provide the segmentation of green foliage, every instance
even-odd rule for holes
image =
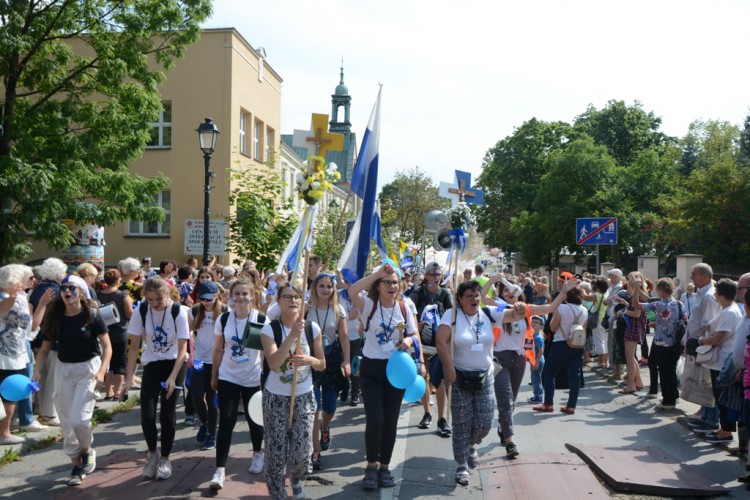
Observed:
[[[385,240],[395,242],[398,249],[398,239],[408,242],[421,242],[424,229],[425,217],[428,211],[439,209],[447,209],[450,205],[450,201],[438,196],[438,188],[427,174],[417,166],[412,169],[397,172],[393,181],[383,186],[380,196],[382,226]]]
[[[6,465],[19,460],[20,458],[20,453],[18,450],[11,448],[7,448],[0,457],[0,469]]]
[[[258,269],[275,269],[281,254],[288,243],[300,219],[293,209],[293,201],[289,200],[280,206],[277,202],[283,183],[277,174],[266,172],[259,172],[239,168],[230,170],[230,181],[233,186],[228,200],[235,210],[235,216],[228,218],[230,233],[228,240],[228,248],[237,255],[233,263],[241,265],[247,260],[254,261]]]
[[[575,133],[569,124],[561,122],[549,123],[532,118],[515,130],[513,134],[499,141],[485,156],[482,173],[479,177],[477,183],[485,192],[485,205],[477,210],[478,229],[486,234],[486,243],[509,251],[517,249],[516,242],[521,235],[512,231],[511,221],[525,211],[530,212],[540,183],[548,168],[546,161],[551,154],[562,149]]]
[[[162,70],[169,68],[200,35],[200,23],[210,15],[211,0],[91,0],[47,2],[19,0],[0,3],[0,72],[4,86],[3,134],[0,140],[0,199],[7,210],[0,214],[0,259],[23,259],[32,249],[26,232],[54,248],[64,248],[72,242],[71,234],[60,223],[61,219],[91,220],[106,226],[123,219],[163,220],[164,214],[159,208],[145,207],[169,183],[163,176],[148,179],[128,173],[128,165],[140,156],[149,138],[150,123],[156,120],[161,107],[159,85],[165,79]],[[86,210],[80,202],[95,203],[99,210]]]
[[[315,230],[315,238],[312,253],[322,258],[324,263],[329,270],[334,269],[343,251],[345,242],[346,230],[346,220],[355,216],[352,212],[345,213],[343,219],[339,225],[337,232],[336,229],[338,220],[341,215],[341,208],[339,207],[325,209],[322,207],[324,211],[318,214]],[[331,257],[326,261],[330,253]]]

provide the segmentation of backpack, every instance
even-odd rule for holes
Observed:
[[[580,309],[577,316],[575,316],[573,324],[566,336],[566,342],[569,347],[573,349],[584,349],[586,342],[586,331],[582,325],[578,324],[578,321],[581,315]]]
[[[142,302],[139,307],[139,312],[142,320],[143,330],[145,333],[146,321],[146,317],[148,309],[148,302]],[[180,311],[180,304],[173,301],[171,308],[171,314],[175,327],[175,333],[177,329],[176,324],[176,319],[179,315]]]
[[[230,312],[223,310],[220,316],[219,320],[221,324],[221,328],[222,334],[224,333]],[[257,320],[256,324],[264,325],[266,321],[266,314],[259,312],[257,314]],[[251,323],[248,319],[248,326]],[[222,335],[224,343],[225,339]]]
[[[366,326],[365,324],[364,331],[366,332],[370,331],[369,330],[371,320],[375,313],[378,305],[380,301],[373,301],[373,307],[367,319]],[[407,317],[406,306],[403,300],[399,300],[398,303],[401,310],[402,315],[405,321]]]
[[[588,310],[588,314],[587,325],[589,329],[593,330],[599,323],[598,319],[604,297],[603,293],[598,303],[599,304],[595,311],[593,307],[597,304],[592,304],[591,308]]]

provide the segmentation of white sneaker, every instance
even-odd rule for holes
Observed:
[[[253,474],[258,474],[263,472],[264,466],[264,452],[256,452],[252,458],[251,466],[249,467],[248,471]]]
[[[171,462],[167,459],[161,459],[158,464],[156,475],[157,480],[162,480],[167,479],[171,477],[172,471]]]
[[[49,427],[59,427],[60,425],[60,421],[59,419],[56,415],[55,417],[47,418],[43,418],[42,421],[43,424]]]
[[[219,490],[223,488],[225,479],[225,474],[223,471],[217,470],[213,476],[212,480],[209,483],[209,487],[214,490]]]
[[[37,420],[33,420],[29,425],[19,427],[22,432],[39,432],[47,429],[47,426],[42,424]]]
[[[160,458],[160,454],[157,450],[154,454],[150,455],[147,454],[146,460],[143,469],[143,477],[146,479],[152,479],[156,478],[157,470]]]

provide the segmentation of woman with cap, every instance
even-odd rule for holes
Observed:
[[[119,396],[126,372],[127,358],[127,345],[128,341],[127,324],[133,313],[133,302],[131,296],[119,289],[121,282],[121,273],[116,269],[109,269],[104,275],[104,282],[107,286],[100,291],[99,299],[102,306],[112,304],[119,314],[120,322],[108,326],[110,340],[112,347],[112,357],[104,384],[106,393],[106,399],[113,401]]]
[[[289,475],[293,494],[297,498],[305,498],[304,485],[312,450],[312,429],[316,406],[313,391],[313,371],[321,372],[326,368],[320,328],[316,323],[302,320],[300,313],[304,305],[304,294],[300,289],[287,285],[279,287],[277,295],[281,317],[264,326],[261,332],[261,340],[269,371],[263,393],[263,417],[266,455],[265,476],[269,496],[274,499],[283,499],[287,497],[285,486],[285,475]],[[296,383],[293,400],[292,389],[296,375]]]
[[[253,452],[253,456],[249,472],[255,474],[262,472],[264,468],[265,456],[262,450],[264,435],[264,429],[261,422],[255,422],[250,418],[249,403],[252,397],[261,390],[262,355],[260,350],[246,347],[243,342],[244,333],[249,323],[267,324],[266,317],[255,308],[255,287],[246,277],[240,276],[230,286],[230,298],[234,307],[229,311],[215,316],[212,362],[209,372],[211,376],[210,384],[213,391],[218,392],[218,410],[219,420],[216,447],[216,471],[209,485],[214,491],[223,488],[226,466],[241,398],[246,421],[249,427]],[[210,287],[215,283],[208,281],[201,284]]]
[[[54,375],[57,382],[55,397],[55,404],[63,436],[63,451],[70,457],[73,467],[67,485],[80,485],[87,474],[93,472],[96,466],[96,454],[93,448],[93,430],[91,422],[96,401],[94,391],[97,383],[103,383],[112,353],[107,327],[102,318],[85,297],[88,286],[79,276],[69,276],[60,286],[60,297],[51,303],[47,312],[44,326],[42,347],[38,354],[38,363],[32,379],[39,380],[39,367],[44,365],[53,343],[58,345],[58,360]]]
[[[491,319],[481,309],[480,286],[478,282],[469,280],[461,283],[458,287],[456,298],[457,307],[455,321],[452,314],[444,314],[437,331],[436,347],[443,366],[443,380],[445,384],[452,387],[451,409],[454,427],[452,435],[454,459],[458,465],[454,478],[457,484],[468,485],[470,479],[469,468],[475,469],[479,463],[477,447],[490,431],[494,412],[494,403],[492,395],[493,378],[490,374],[493,366],[493,349],[494,339]],[[452,353],[450,349],[453,323],[455,325],[454,348]]]
[[[211,381],[213,365],[212,359],[215,342],[214,329],[220,314],[226,310],[218,294],[219,290],[217,284],[210,281],[204,281],[198,288],[199,304],[191,308],[189,315],[189,322],[194,341],[193,371],[190,387],[190,395],[192,399],[194,408],[200,421],[200,425],[196,438],[202,450],[210,450],[215,448],[218,411],[214,405],[215,391],[211,386]]]
[[[341,385],[349,383],[346,379],[350,374],[350,349],[347,326],[347,315],[345,310],[338,302],[338,296],[335,289],[337,277],[329,273],[319,273],[313,281],[310,293],[310,308],[306,318],[317,324],[321,329],[326,360],[326,370],[314,379],[314,390],[317,406],[313,428],[313,442],[312,465],[314,471],[322,468],[320,452],[328,450],[331,444],[330,425],[336,410],[338,395]],[[322,422],[319,420],[322,409]]]
[[[163,480],[171,477],[172,467],[169,458],[173,447],[176,430],[176,390],[182,390],[186,371],[187,349],[189,338],[188,315],[185,309],[170,299],[168,283],[160,277],[147,279],[143,286],[146,307],[131,317],[127,331],[132,341],[128,348],[128,361],[125,381],[121,395],[123,401],[133,382],[139,348],[143,340],[141,361],[143,369],[140,398],[141,412],[141,425],[148,449],[143,471],[143,478]],[[156,419],[157,401],[160,405],[160,433],[157,429]],[[161,451],[157,451],[157,441],[160,434]]]
[[[351,285],[349,289],[350,298],[364,320],[365,341],[360,366],[360,381],[364,403],[366,423],[365,438],[367,464],[362,485],[365,490],[373,490],[379,487],[393,487],[395,483],[389,467],[396,438],[397,425],[401,403],[406,390],[393,387],[386,374],[386,365],[393,354],[399,350],[408,351],[418,343],[418,332],[415,318],[400,299],[400,270],[396,269],[389,263],[385,263],[376,271]],[[424,374],[424,365],[421,359],[418,363],[420,372]],[[362,297],[361,292],[366,290],[368,295]]]
[[[576,286],[576,280],[570,279],[564,283],[562,291],[551,304],[531,305],[518,301],[523,292],[519,286],[510,284],[502,273],[494,276],[482,288],[482,296],[485,302],[494,306],[499,304],[490,302],[486,297],[488,290],[497,283],[501,306],[491,311],[493,323],[502,325],[499,336],[494,345],[494,356],[503,368],[494,378],[494,388],[498,411],[499,428],[498,433],[502,444],[506,449],[506,456],[512,458],[520,454],[514,441],[514,426],[513,415],[515,404],[526,367],[526,355],[525,350],[526,338],[531,336],[531,315],[546,315],[556,310],[563,301],[566,291]],[[501,308],[506,303],[507,307]]]

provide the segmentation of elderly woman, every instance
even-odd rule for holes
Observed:
[[[137,284],[136,280],[139,276],[141,268],[140,262],[136,258],[129,257],[118,262],[118,269],[121,274],[121,283],[120,290],[127,292],[130,296],[132,300],[136,303],[142,299],[142,290],[141,285]]]
[[[44,366],[39,366],[40,383],[41,387],[37,395],[39,406],[39,422],[49,426],[60,426],[54,403],[56,381],[54,376],[57,360],[57,347],[53,344],[52,349],[46,359]],[[29,302],[34,312],[40,305],[40,300],[51,289],[55,297],[59,297],[59,285],[66,276],[67,272],[67,266],[62,260],[55,258],[48,258],[40,265],[34,268],[34,272],[41,278],[29,297]],[[40,337],[31,345],[36,349],[41,348],[41,339]]]
[[[506,449],[506,456],[511,459],[520,453],[513,439],[514,433],[513,412],[526,366],[525,346],[527,337],[532,338],[531,315],[546,315],[556,310],[562,302],[566,292],[578,283],[573,279],[566,281],[562,286],[562,291],[551,304],[537,305],[529,305],[519,301],[522,291],[519,286],[510,284],[501,273],[492,277],[485,285],[482,291],[482,296],[487,303],[486,295],[490,287],[496,284],[502,301],[511,306],[499,312],[498,310],[492,311],[492,323],[501,324],[501,334],[494,347],[494,355],[503,369],[494,377],[494,387],[498,410],[499,427],[498,432],[502,444]]]
[[[39,365],[43,364],[54,343],[58,345],[58,360],[54,375],[58,384],[55,396],[55,402],[63,435],[63,450],[70,458],[73,466],[67,485],[80,485],[87,474],[93,472],[96,466],[96,455],[93,447],[93,428],[91,424],[95,403],[94,391],[96,383],[103,383],[111,355],[111,346],[106,325],[100,316],[85,297],[86,284],[79,277],[71,276],[60,286],[61,296],[50,306],[50,310],[45,319],[42,347],[38,355]],[[34,371],[34,379],[38,379],[38,371]]]
[[[456,484],[469,485],[469,468],[477,468],[479,460],[477,447],[491,429],[494,412],[492,368],[494,338],[491,319],[481,310],[480,286],[479,282],[468,280],[458,286],[456,297],[457,308],[455,321],[452,313],[444,314],[437,332],[436,344],[444,372],[444,383],[452,387],[451,411],[453,417],[454,431],[452,435],[454,459],[458,465],[455,476]],[[454,348],[452,353],[450,348],[452,335]],[[451,329],[455,323],[455,335]]]
[[[14,264],[0,268],[0,383],[10,376],[16,374],[25,374],[29,363],[29,340],[33,339],[38,331],[38,324],[45,307],[54,296],[53,292],[45,293],[40,300],[39,314],[33,317],[24,291],[32,274],[31,269],[26,266]],[[13,414],[16,408],[16,402],[3,401],[6,417],[0,421],[0,444],[18,444],[26,441],[23,437],[11,435],[10,425]],[[32,422],[37,425],[22,422],[22,430],[28,431],[43,427],[31,416]]]

